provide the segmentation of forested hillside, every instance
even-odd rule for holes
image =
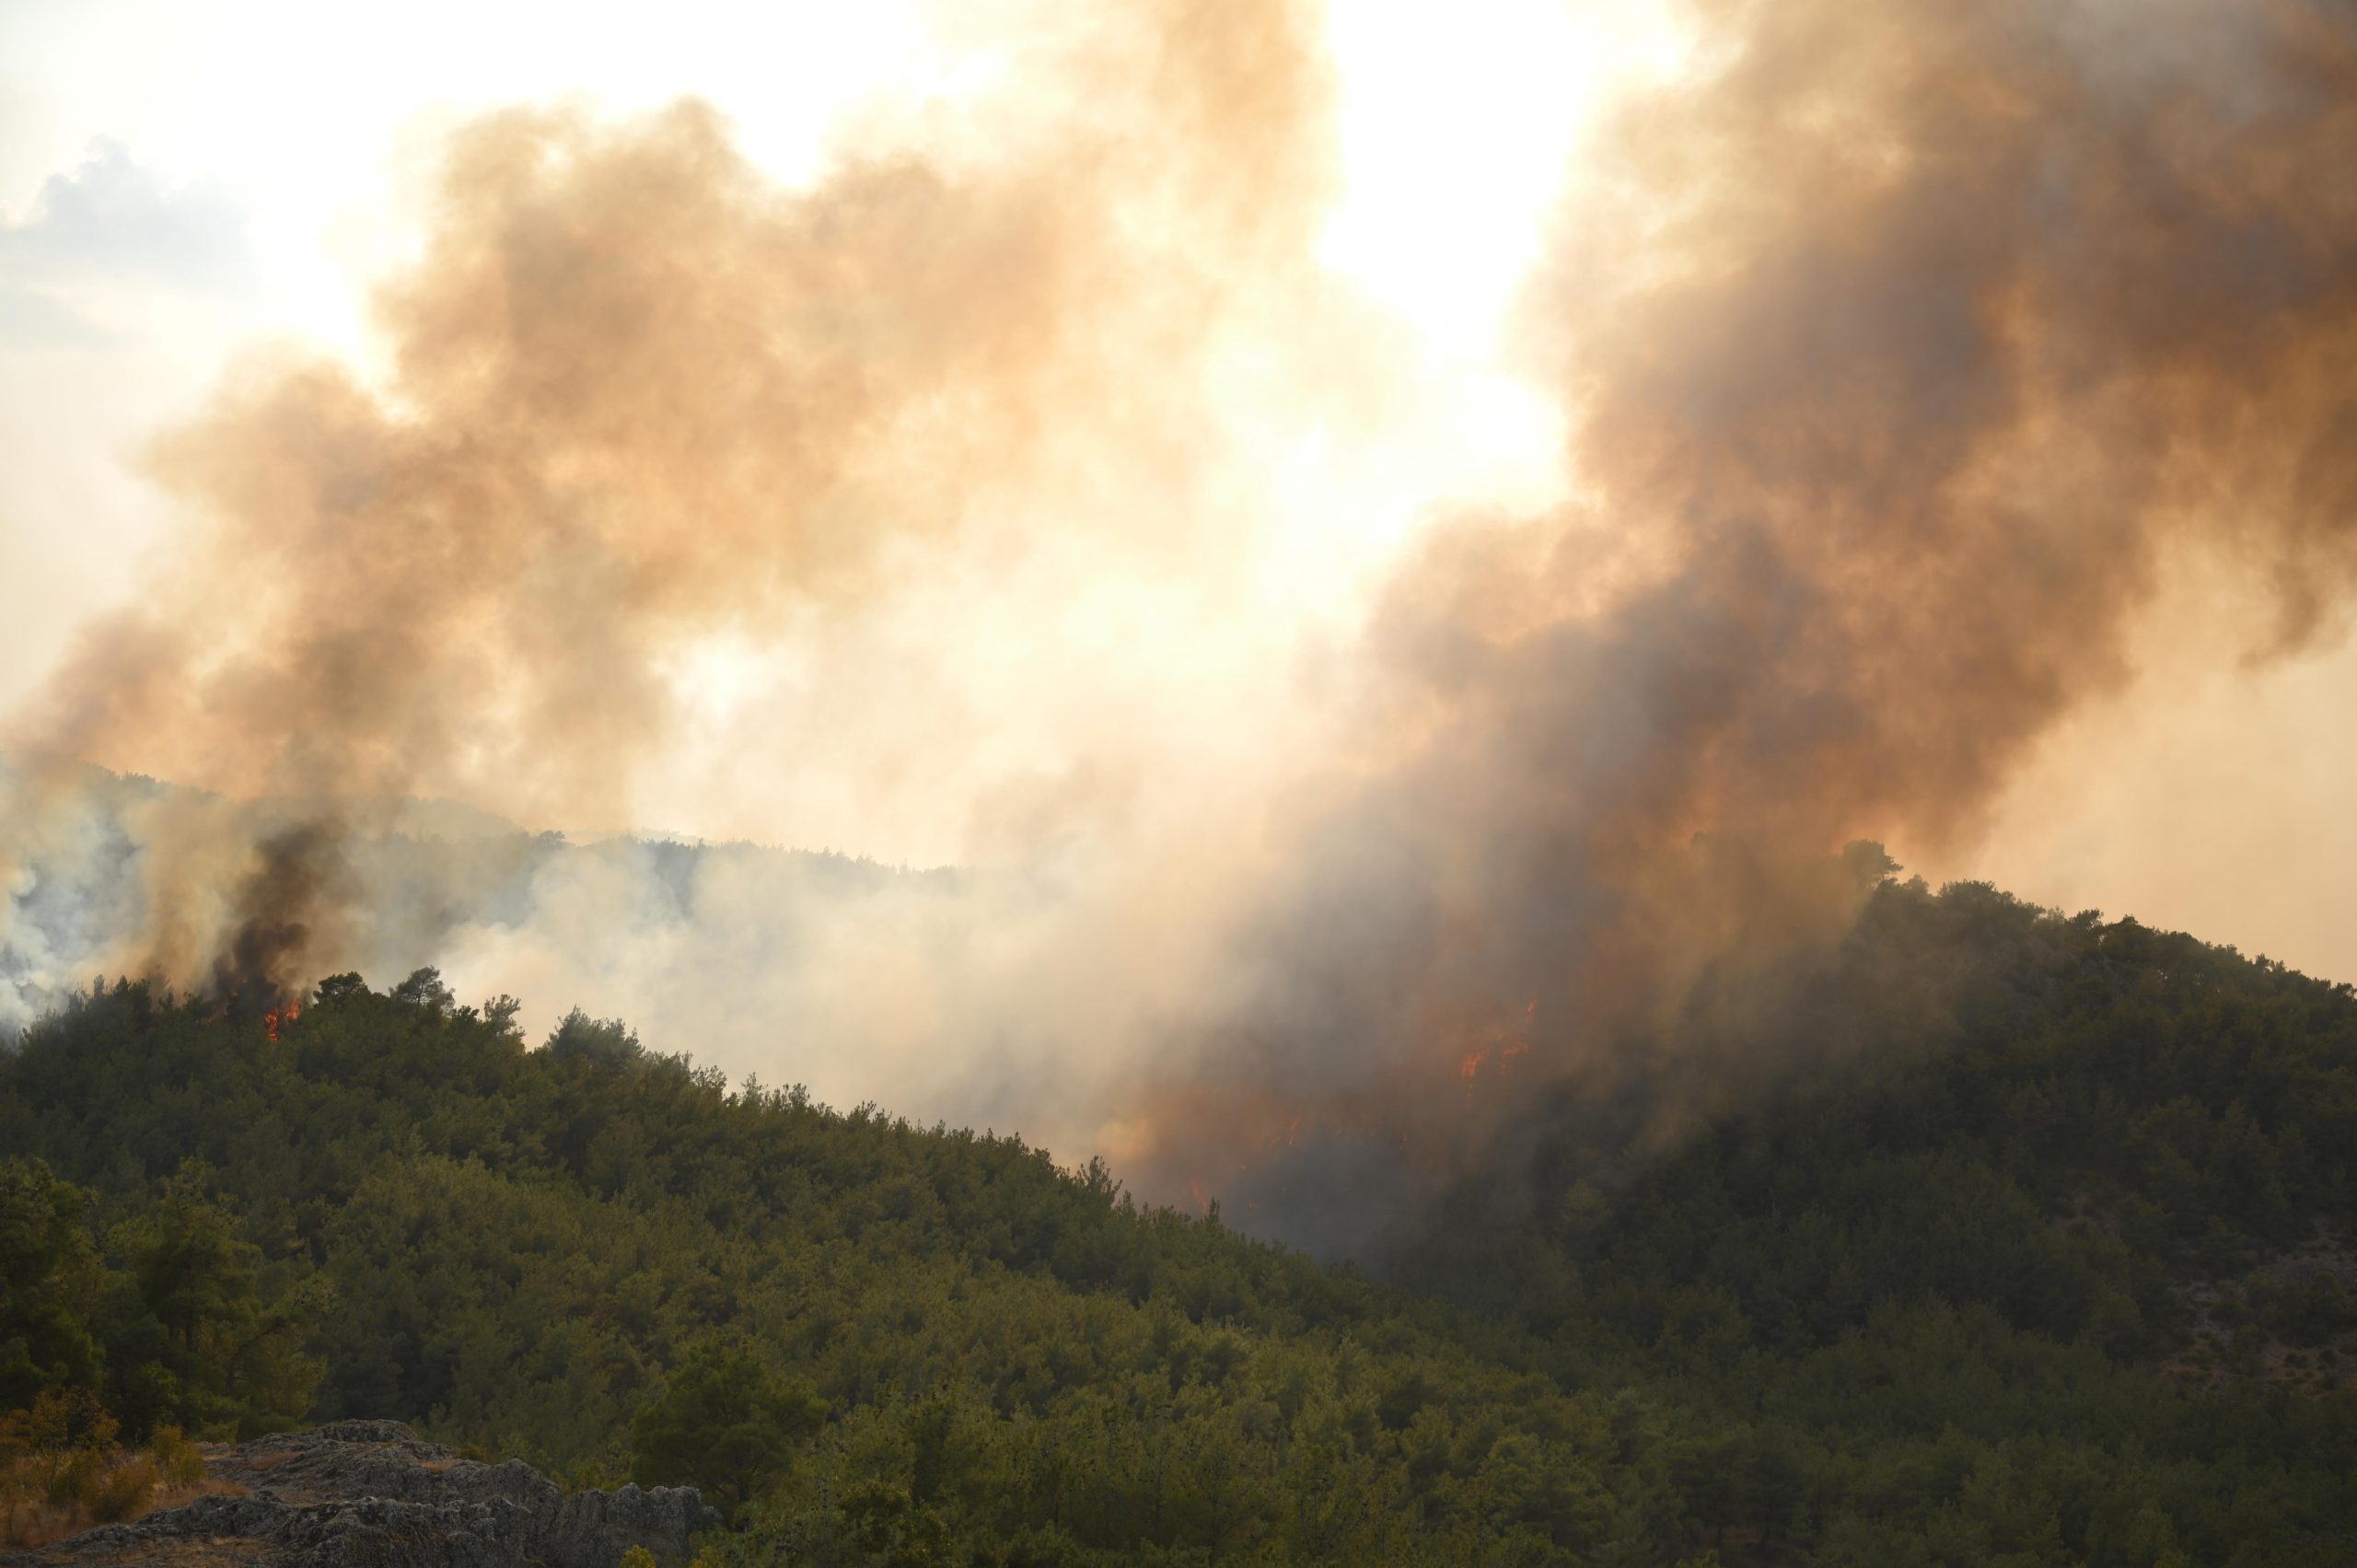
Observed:
[[[2131,922],[2055,918],[1985,887],[1884,886],[1854,937],[1739,1041],[1743,1058],[1708,1063],[1715,1115],[1678,1114],[1678,1098],[1706,1087],[1657,1077],[1617,1097],[1554,1096],[1510,1142],[1527,1156],[1461,1191],[1419,1261],[1429,1284],[1520,1310],[1544,1330],[1571,1311],[1640,1333],[1792,1353],[1836,1342],[1883,1307],[1916,1300],[1993,1310],[2013,1325],[2065,1343],[2087,1338],[2125,1361],[2175,1356],[2207,1377],[2262,1374],[2322,1389],[2357,1380],[2355,1307],[2357,1213],[2357,1006],[2350,990]],[[1576,1277],[1574,1293],[1533,1287]]]
[[[513,1004],[459,1006],[429,970],[381,993],[349,976],[324,982],[297,1016],[229,1016],[125,982],[96,989],[29,1031],[0,1065],[0,1400],[25,1409],[87,1390],[135,1437],[162,1423],[226,1434],[340,1416],[389,1417],[586,1482],[694,1481],[734,1518],[711,1561],[850,1563],[1346,1562],[2339,1563],[2357,1549],[2357,1303],[2346,1245],[2357,1237],[2357,1004],[2349,992],[2136,924],[2049,916],[1984,889],[1889,884],[1840,952],[1785,984],[1769,1019],[1689,1058],[1691,1078],[1540,1103],[1418,1243],[1368,1282],[1195,1217],[1132,1204],[1101,1167],[1068,1173],[1018,1141],[820,1108],[797,1091],[738,1086],[578,1015],[537,1048],[512,1028]]]

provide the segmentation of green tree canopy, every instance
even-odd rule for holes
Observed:
[[[821,1424],[828,1407],[807,1380],[782,1376],[750,1346],[729,1339],[713,1339],[697,1345],[666,1380],[660,1393],[642,1406],[632,1422],[632,1479],[643,1485],[693,1484],[730,1516],[785,1475],[796,1442]]]

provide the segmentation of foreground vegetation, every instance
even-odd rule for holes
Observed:
[[[586,1482],[694,1481],[734,1517],[712,1561],[859,1563],[1364,1562],[2320,1563],[2347,1562],[2357,1526],[2357,1420],[2340,1266],[2357,1167],[2357,1003],[2348,991],[2131,923],[2049,916],[1983,889],[1887,885],[1842,953],[1792,985],[1742,1054],[1695,1072],[1743,1093],[1539,1105],[1516,1162],[1468,1185],[1382,1287],[1191,1216],[1133,1205],[1100,1167],[1067,1173],[1020,1143],[829,1109],[643,1050],[622,1027],[574,1016],[540,1050],[518,1037],[512,1003],[459,1006],[429,970],[382,994],[342,976],[291,1022],[232,1019],[122,983],[85,995],[0,1060],[0,1404],[92,1397],[134,1441],[173,1428],[226,1435],[341,1416],[389,1417]]]
[[[205,1487],[200,1447],[170,1424],[156,1424],[144,1447],[118,1443],[119,1424],[87,1388],[41,1388],[27,1407],[0,1415],[0,1548],[16,1549],[46,1545],[91,1527],[135,1517],[152,1507],[187,1501]]]

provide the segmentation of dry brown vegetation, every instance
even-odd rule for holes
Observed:
[[[205,1493],[241,1493],[248,1489],[206,1477],[202,1447],[171,1426],[157,1427],[145,1449],[117,1446],[118,1424],[85,1389],[43,1391],[29,1409],[0,1415],[0,1546],[18,1550],[49,1544],[97,1525],[127,1521],[161,1507],[176,1506]]]

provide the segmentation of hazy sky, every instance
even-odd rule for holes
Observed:
[[[1037,6],[679,6],[650,29],[642,12],[553,6],[427,6],[401,15],[273,4],[168,6],[14,4],[0,14],[0,705],[30,689],[87,612],[130,591],[130,564],[173,525],[165,502],[134,470],[142,443],[193,409],[237,357],[290,343],[381,370],[381,345],[368,326],[368,286],[413,256],[443,134],[485,109],[564,99],[621,116],[692,94],[716,104],[764,172],[789,186],[815,179],[845,139],[882,143],[992,88]],[[1341,447],[1317,430],[1286,430],[1259,467],[1270,484],[1303,496],[1260,540],[1257,593],[1280,637],[1301,617],[1349,619],[1364,580],[1436,500],[1532,506],[1559,485],[1560,416],[1548,398],[1501,371],[1494,350],[1516,286],[1542,246],[1564,162],[1605,79],[1674,60],[1678,41],[1616,3],[1575,14],[1536,0],[1485,0],[1453,9],[1445,30],[1391,5],[1338,6],[1329,21],[1341,82],[1337,131],[1346,183],[1320,247],[1339,285],[1364,294],[1419,359],[1400,438]],[[784,823],[662,801],[646,807],[666,828],[833,843],[919,862],[957,854],[948,831],[798,799]],[[745,678],[722,646],[691,659],[681,679],[724,710]]]
[[[87,615],[131,591],[134,565],[176,522],[131,462],[146,436],[187,414],[237,355],[274,340],[316,344],[370,367],[367,285],[409,257],[421,233],[419,197],[441,133],[483,108],[569,96],[623,111],[696,93],[730,116],[743,147],[781,182],[812,179],[840,137],[943,111],[997,79],[1022,6],[792,6],[633,7],[428,4],[385,10],[286,4],[153,5],[0,0],[0,706],[32,689]],[[1321,260],[1402,333],[1418,378],[1384,439],[1353,441],[1290,430],[1264,464],[1271,496],[1303,498],[1255,559],[1253,651],[1346,633],[1358,591],[1430,506],[1541,505],[1560,482],[1560,414],[1515,376],[1509,312],[1599,95],[1612,81],[1673,68],[1680,47],[1636,6],[1481,0],[1433,8],[1363,1],[1331,6],[1345,191],[1327,226]],[[2357,655],[2343,644],[2251,671],[2216,657],[2190,594],[2163,599],[2136,643],[2141,679],[2125,698],[2073,715],[2016,781],[1985,844],[1929,874],[1986,877],[2046,902],[2131,913],[2334,975],[2357,975]],[[766,784],[647,804],[661,827],[832,844],[898,860],[954,856],[970,802],[932,812],[890,809],[854,787],[776,786],[793,808],[765,816]],[[735,668],[724,646],[677,673],[725,708]]]

